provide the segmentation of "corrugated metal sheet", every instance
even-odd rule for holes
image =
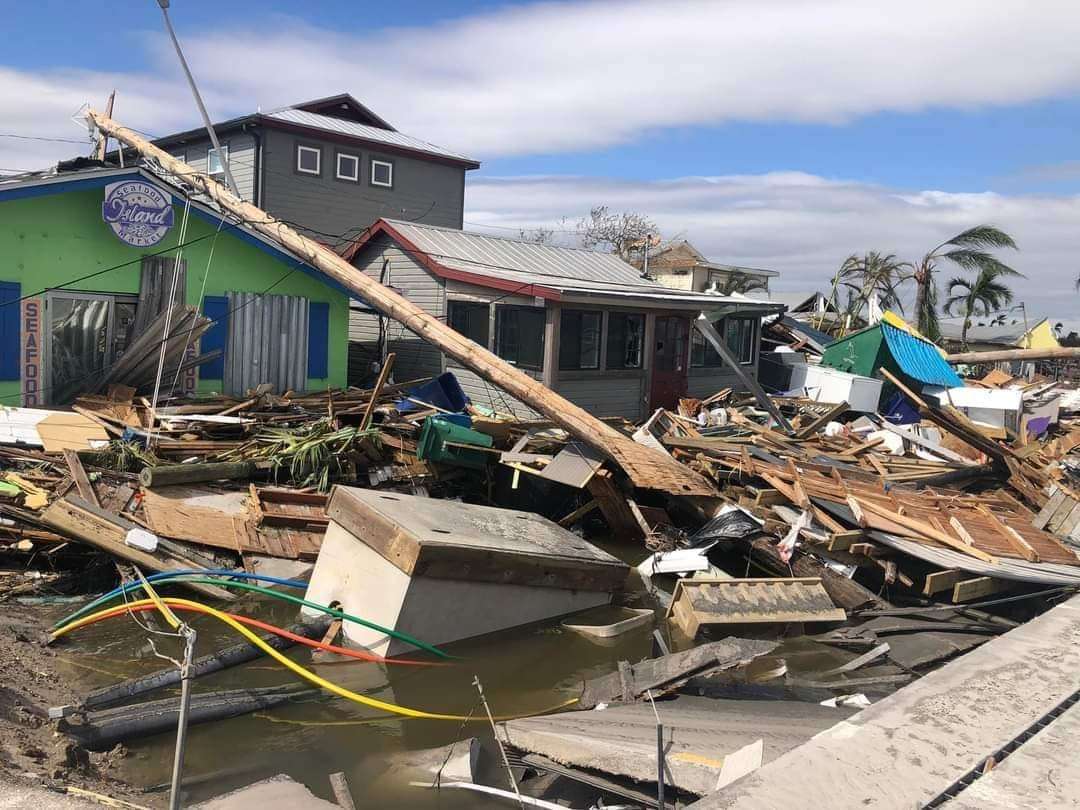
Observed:
[[[939,385],[947,387],[958,387],[964,384],[962,380],[945,360],[934,345],[909,334],[886,323],[882,322],[879,326],[884,336],[891,354],[903,372],[909,376],[925,384]]]
[[[223,385],[227,395],[241,396],[249,389],[263,383],[271,383],[278,394],[290,390],[305,390],[307,379],[308,332],[308,299],[295,296],[267,295],[244,292],[229,292],[229,331]]]
[[[967,336],[968,341],[974,343],[996,343],[1006,346],[1018,345],[1028,330],[1021,324],[1009,324],[1011,325],[988,326],[973,325],[968,329]],[[942,336],[957,341],[961,339],[963,332],[963,319],[955,320],[939,319],[939,330]]]
[[[394,131],[296,109],[288,108],[263,114],[266,118],[385,144],[427,154],[473,163],[478,162],[462,154],[448,150],[431,143]]]
[[[682,303],[694,304],[703,308],[733,304],[745,307],[760,303],[746,297],[730,297],[676,290],[651,280],[641,278],[639,271],[613,254],[578,248],[543,245],[506,238],[397,220],[385,220],[390,226],[419,250],[447,268],[527,285],[533,284],[571,293],[661,299],[675,304]]]

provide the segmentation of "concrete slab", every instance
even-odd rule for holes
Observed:
[[[307,810],[341,810],[338,805],[315,796],[308,788],[285,775],[281,774],[193,806],[191,810],[293,810],[298,807]]]
[[[1080,688],[1080,597],[1074,597],[1032,621],[990,641],[769,763],[753,774],[693,805],[700,810],[737,807],[741,810],[772,810],[779,807],[828,807],[833,810],[910,809],[931,800],[991,754],[1021,734],[1026,728]]]
[[[1047,808],[1080,808],[1080,768],[1075,755],[1075,742],[1080,736],[1080,705],[1074,705],[1031,739],[1022,745],[989,773],[981,777],[956,797],[943,805],[944,810],[1043,810]]]
[[[853,713],[851,709],[826,708],[816,704],[784,701],[727,700],[680,696],[674,700],[655,703],[665,730],[669,783],[699,795],[715,790],[724,768],[725,758],[759,741],[763,741],[762,761],[769,762]],[[542,755],[565,765],[599,770],[645,782],[656,782],[656,722],[651,704],[644,702],[597,711],[583,711],[509,721],[505,725],[510,743],[517,748]]]

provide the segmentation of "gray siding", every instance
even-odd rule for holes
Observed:
[[[357,257],[356,266],[369,277],[382,280],[404,297],[436,317],[443,318],[445,314],[444,292],[442,283],[410,256],[395,245],[385,236],[379,236]],[[442,353],[397,322],[384,317],[389,351],[397,354],[393,371],[394,379],[400,382],[439,375],[443,370]],[[362,381],[353,374],[364,375],[371,360],[376,359],[379,333],[379,316],[353,311],[350,315],[349,333],[350,349],[350,383],[357,384]],[[389,262],[384,275],[383,270],[384,260]]]
[[[744,387],[734,372],[723,368],[691,368],[688,379],[688,396],[692,398],[703,399],[725,388],[730,387],[736,392],[743,391]],[[757,376],[756,366],[744,366],[745,370],[753,377]]]
[[[307,228],[323,241],[333,241],[324,234],[338,235],[351,233],[354,237],[380,217],[399,218],[454,228],[462,228],[465,169],[435,162],[384,153],[372,148],[347,146],[287,132],[263,129],[262,201],[264,209],[276,216]],[[314,176],[295,172],[297,143],[322,148],[321,176]],[[360,176],[358,182],[335,179],[337,151],[360,156]],[[393,162],[393,189],[370,185],[370,161],[373,157]]]
[[[636,421],[643,417],[646,406],[647,391],[645,385],[645,372],[611,372],[579,379],[559,379],[556,385],[557,392],[597,417],[620,416]]]
[[[221,140],[222,144],[228,146],[229,166],[242,198],[253,203],[254,185],[255,139],[250,133],[235,132]],[[204,173],[207,168],[207,154],[212,145],[208,138],[181,145],[173,146],[167,149],[169,153],[182,159],[196,170]]]

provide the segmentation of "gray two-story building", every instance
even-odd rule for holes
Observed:
[[[349,95],[343,94],[265,112],[255,112],[213,126],[242,197],[334,248],[351,243],[363,230],[381,218],[395,218],[453,228],[462,228],[465,173],[480,166],[475,160],[401,132]],[[197,169],[224,180],[223,166],[203,127],[157,139],[155,144]]]

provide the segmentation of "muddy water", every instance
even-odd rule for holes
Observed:
[[[394,753],[443,745],[472,736],[490,736],[488,723],[402,719],[317,691],[312,696],[254,714],[193,727],[189,733],[185,770],[187,801],[196,801],[284,772],[325,798],[331,797],[327,774],[344,771],[360,808],[505,808],[504,803],[467,791],[430,791],[407,784],[423,777],[394,765]],[[293,649],[286,654],[325,678],[362,694],[400,705],[448,714],[482,714],[472,678],[479,676],[494,715],[540,712],[577,696],[583,680],[613,671],[620,659],[634,661],[649,656],[652,646],[651,627],[644,627],[612,640],[594,640],[560,628],[555,621],[445,647],[462,662],[438,667],[388,666],[376,663],[314,657],[308,648]],[[155,655],[150,638],[161,653],[176,657],[181,647],[173,637],[152,635],[127,616],[79,630],[58,650],[65,673],[84,691],[161,669],[168,663]],[[169,782],[174,741],[171,733],[129,742],[117,776],[147,788]],[[298,678],[271,660],[262,659],[198,680],[196,691],[297,684]],[[249,594],[226,606],[228,610],[284,626],[298,619],[295,606]],[[778,650],[794,671],[838,664],[834,650],[795,639]],[[199,634],[200,655],[236,641],[232,631],[210,618],[186,614]],[[641,558],[641,552],[609,547],[620,556]],[[638,605],[647,604],[644,594],[631,592],[627,599]],[[71,610],[56,610],[54,619]]]
[[[251,715],[193,727],[189,733],[185,772],[190,802],[281,772],[308,785],[316,794],[331,797],[327,773],[345,771],[359,807],[502,807],[500,802],[462,791],[438,793],[407,785],[419,776],[393,767],[393,752],[439,746],[471,736],[490,734],[488,724],[387,718],[385,713],[319,692],[311,697]],[[325,678],[360,693],[392,703],[441,713],[482,715],[473,678],[479,676],[494,714],[507,715],[540,711],[560,704],[578,694],[582,680],[612,671],[618,660],[638,660],[651,652],[651,629],[647,627],[602,644],[562,629],[554,622],[446,647],[463,662],[439,667],[392,666],[342,659],[321,662],[305,647],[287,654]],[[157,670],[169,664],[154,655],[150,637],[160,653],[176,657],[180,648],[175,638],[152,635],[127,616],[77,631],[58,651],[65,674],[84,691]],[[169,781],[174,738],[165,734],[130,742],[117,776],[145,788]],[[295,684],[298,678],[273,661],[259,660],[199,680],[195,691]],[[297,619],[294,607],[263,598],[245,597],[226,608],[284,626]],[[190,619],[199,636],[198,651],[201,655],[237,640],[231,631],[207,616]]]

